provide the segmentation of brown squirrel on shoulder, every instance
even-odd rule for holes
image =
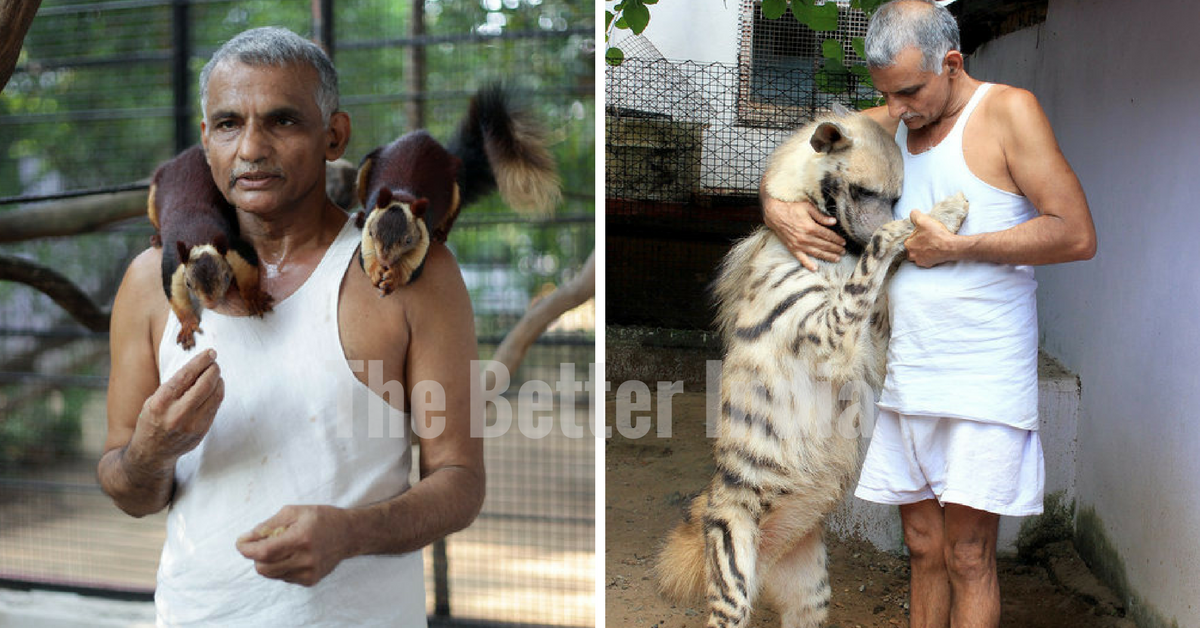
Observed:
[[[223,301],[231,285],[235,285],[251,314],[261,316],[271,310],[272,297],[260,289],[257,255],[253,247],[239,237],[235,212],[214,182],[202,148],[197,144],[163,164],[155,171],[149,193],[148,216],[156,231],[151,243],[162,248],[162,271],[163,287],[171,307],[182,326],[176,340],[186,350],[195,346],[194,334],[199,332],[200,316],[197,304],[210,310]]]
[[[553,159],[545,146],[541,132],[525,113],[513,110],[501,85],[490,85],[477,91],[450,144],[445,148],[425,130],[411,132],[367,155],[360,166],[356,190],[364,211],[357,216],[357,225],[363,229],[359,262],[382,296],[419,278],[431,242],[445,242],[461,207],[496,189],[510,206],[523,211],[551,212],[561,199],[560,182]]]

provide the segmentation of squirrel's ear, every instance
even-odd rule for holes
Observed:
[[[421,218],[425,216],[429,201],[424,197],[413,202],[410,206],[410,210],[414,217]]]
[[[214,237],[213,244],[214,247],[221,256],[225,256],[229,249],[228,244],[228,240],[224,234],[219,234]]]
[[[391,189],[385,186],[380,189],[375,204],[375,208],[386,208],[392,204],[393,195]]]
[[[182,241],[177,241],[176,245],[178,257],[181,264],[188,262],[189,250]]]

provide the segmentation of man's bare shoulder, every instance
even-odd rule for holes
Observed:
[[[997,84],[992,89],[985,101],[987,106],[982,109],[985,115],[993,122],[1001,122],[1018,127],[1023,122],[1044,119],[1045,115],[1035,95],[1030,91],[1009,85]]]
[[[470,301],[460,269],[454,256],[444,244],[433,243],[430,247],[420,276],[410,284],[401,287],[388,296],[381,298],[356,260],[347,270],[340,316],[344,343],[349,344],[347,357],[356,358],[360,350],[370,353],[382,342],[390,346],[407,346],[407,340],[414,330],[437,328],[455,321],[474,321]]]
[[[138,254],[131,262],[127,269],[121,284],[120,292],[134,298],[130,300],[136,305],[139,310],[143,308],[148,312],[163,306],[166,298],[163,291],[162,268],[162,248],[150,247]]]
[[[407,306],[415,316],[425,315],[436,315],[439,310],[445,312],[445,308],[470,309],[470,304],[461,270],[453,253],[443,244],[433,243],[429,248],[422,274],[419,280],[410,285],[411,291],[406,300]]]

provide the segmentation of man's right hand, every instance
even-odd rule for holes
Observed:
[[[209,349],[190,360],[144,402],[131,440],[125,454],[153,466],[174,464],[175,460],[198,445],[210,428],[224,395],[224,385],[214,350]]]
[[[789,202],[782,201],[763,193],[761,197],[765,223],[808,270],[815,272],[818,268],[813,258],[834,262],[838,261],[844,252],[845,240],[829,228],[837,223],[836,219],[822,213],[809,201]]]

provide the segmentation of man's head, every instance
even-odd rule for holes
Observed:
[[[241,210],[259,215],[292,210],[299,206],[325,202],[324,181],[325,161],[340,158],[350,137],[349,116],[338,110],[337,75],[328,57],[318,46],[282,28],[261,28],[243,32],[220,48],[201,72],[202,142],[214,179],[228,200]]]
[[[319,46],[284,28],[272,27],[263,27],[245,31],[222,45],[202,69],[199,76],[201,108],[205,116],[210,75],[215,67],[223,62],[230,61],[255,66],[271,66],[280,67],[293,64],[310,66],[317,71],[318,81],[314,95],[326,125],[339,106],[338,79],[336,70],[328,56]]]
[[[963,60],[961,55],[959,33],[956,21],[947,9],[929,0],[894,0],[881,7],[871,18],[865,40],[866,61],[874,82],[887,101],[891,115],[900,118],[913,129],[935,121],[942,114],[938,107],[944,105],[949,93],[950,81],[956,79],[962,71]]]

